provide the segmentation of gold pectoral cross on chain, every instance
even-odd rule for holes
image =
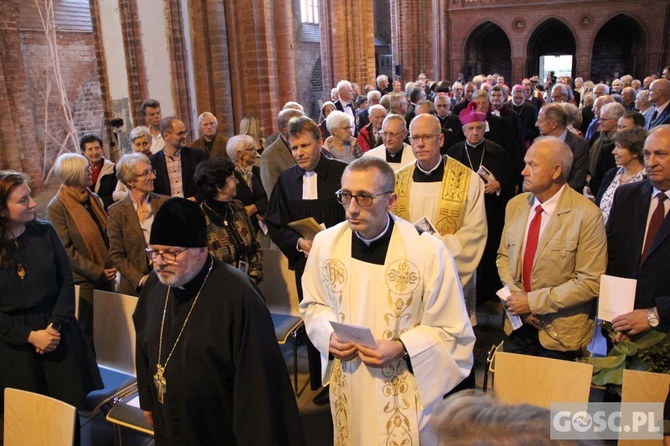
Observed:
[[[164,404],[164,396],[166,392],[166,380],[164,376],[164,367],[157,363],[157,371],[153,377],[153,381],[156,387],[157,391],[157,395],[159,403]]]

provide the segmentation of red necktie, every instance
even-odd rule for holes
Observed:
[[[650,220],[645,241],[643,253],[641,259],[641,264],[645,261],[655,237],[662,224],[665,217],[665,212],[664,201],[668,198],[666,194],[661,192],[656,195],[658,202]]]
[[[542,219],[542,208],[539,204],[535,209],[536,213],[531,222],[528,231],[523,261],[523,265],[522,278],[524,287],[526,292],[531,291],[531,276],[535,254],[537,249]]]

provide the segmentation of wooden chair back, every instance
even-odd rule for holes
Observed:
[[[581,363],[503,352],[498,352],[495,356],[495,379],[494,394],[503,401],[512,404],[526,403],[550,409],[551,402],[588,402],[593,369],[593,365]]]
[[[47,445],[73,445],[75,436],[75,419],[77,412],[75,407],[50,397],[35,393],[6,387],[5,391],[4,438],[4,446],[32,445],[36,446]]]

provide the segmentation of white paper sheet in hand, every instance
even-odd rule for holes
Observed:
[[[634,308],[634,304],[636,287],[636,279],[630,279],[602,274],[600,284],[600,294],[598,304],[598,319],[610,322],[617,316],[631,312]]]
[[[511,296],[511,292],[508,285],[506,285],[496,292],[502,303],[506,313],[509,319],[514,330],[520,328],[523,324],[523,323],[520,317],[512,314],[505,305],[506,300]]]
[[[377,349],[378,347],[370,328],[366,327],[330,321],[330,323],[334,330],[337,336],[341,342],[350,342],[361,345],[365,347]]]

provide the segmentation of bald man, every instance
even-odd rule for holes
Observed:
[[[649,99],[654,105],[654,111],[648,129],[649,130],[660,125],[670,124],[670,81],[666,79],[659,79],[651,83],[649,94]]]
[[[443,137],[439,120],[432,114],[422,114],[415,117],[410,124],[410,145],[417,160],[397,171],[396,191],[398,198],[392,209],[393,213],[408,221],[414,223],[426,217],[437,231],[434,235],[443,241],[455,259],[466,300],[466,304],[470,317],[474,322],[475,306],[475,285],[473,276],[483,254],[488,232],[486,220],[484,198],[484,183],[474,171],[452,158],[440,154]]]

